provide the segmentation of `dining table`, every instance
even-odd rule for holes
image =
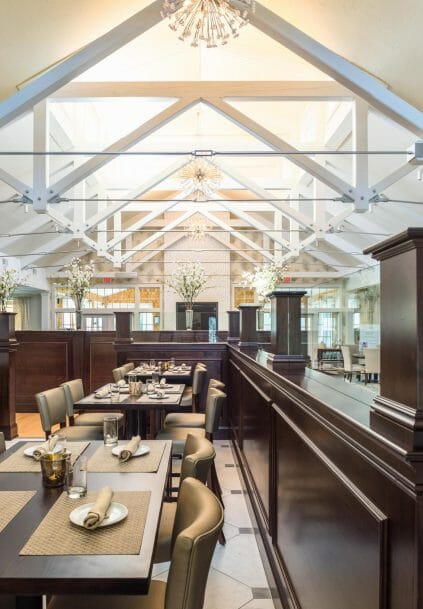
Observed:
[[[193,366],[188,364],[184,365],[182,364],[170,369],[163,370],[157,366],[150,367],[149,365],[139,366],[130,371],[125,376],[126,381],[129,376],[136,376],[137,380],[141,381],[145,381],[155,373],[161,378],[165,378],[168,383],[183,383],[186,385],[190,384],[193,370]]]
[[[153,559],[164,494],[167,487],[171,461],[171,441],[144,441],[150,451],[146,456],[134,457],[122,464],[102,442],[90,441],[83,448],[80,443],[67,442],[67,451],[83,454],[88,458],[87,473],[88,496],[78,499],[69,499],[62,487],[48,488],[43,487],[40,464],[25,456],[22,451],[29,443],[19,442],[0,456],[0,581],[0,608],[42,609],[42,595],[104,594],[137,595],[147,594],[151,578]],[[69,519],[70,511],[92,500],[105,485],[111,486],[117,501],[121,501],[128,509],[128,516],[118,523],[91,531],[71,523]]]
[[[111,397],[100,398],[95,396],[101,395],[108,386],[101,387],[97,391],[86,396],[74,404],[75,410],[94,410],[97,412],[105,411],[105,415],[110,410],[117,409],[124,413],[126,417],[126,437],[129,438],[136,434],[146,438],[146,413],[150,413],[150,437],[154,438],[160,426],[160,421],[161,413],[170,411],[177,410],[181,402],[185,384],[181,383],[168,384],[156,386],[166,393],[161,399],[153,394],[144,393],[141,395],[130,395],[128,385],[122,385],[118,403],[111,403]]]

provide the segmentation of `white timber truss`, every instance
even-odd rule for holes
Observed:
[[[302,152],[233,105],[235,101],[272,102],[316,100],[321,101],[350,102],[351,108],[343,117],[327,145],[327,150],[337,149],[350,137],[353,151],[369,150],[369,114],[378,112],[419,138],[423,138],[423,114],[364,71],[309,37],[257,2],[256,11],[250,17],[253,26],[335,80],[325,81],[237,82],[74,82],[75,78],[160,22],[160,0],[154,0],[145,8],[32,81],[23,89],[0,104],[0,128],[29,113],[33,112],[33,151],[33,175],[31,183],[25,183],[0,165],[0,180],[15,192],[15,202],[30,206],[36,214],[21,225],[21,232],[37,232],[52,220],[60,233],[35,246],[24,262],[28,268],[46,256],[57,255],[59,261],[67,258],[64,248],[76,240],[117,268],[135,270],[183,238],[184,222],[199,213],[210,226],[210,236],[246,263],[268,262],[287,264],[306,252],[330,270],[292,272],[292,276],[315,277],[341,277],[355,268],[368,266],[372,262],[360,253],[349,235],[360,230],[376,233],[379,225],[368,216],[369,206],[385,200],[384,191],[416,169],[410,162],[404,162],[373,184],[369,183],[369,157],[365,154],[353,155],[353,171],[350,179],[328,164],[318,162],[309,154]],[[178,118],[198,104],[203,104],[240,129],[266,150],[277,153],[298,167],[311,185],[307,213],[301,206],[301,181],[285,198],[265,188],[236,168],[229,158],[220,157],[211,149],[210,155],[223,174],[239,185],[240,200],[221,189],[211,201],[197,203],[189,201],[183,189],[155,202],[154,193],[191,161],[192,156],[167,157],[167,165],[160,172],[141,176],[140,185],[119,201],[112,199],[98,177],[99,170],[118,157]],[[60,148],[60,138],[67,140],[61,149],[72,150],[72,143],[50,109],[50,103],[100,98],[138,98],[168,99],[167,107],[131,131],[54,181],[50,169],[50,140]],[[92,177],[90,199],[99,201],[93,214],[84,203],[77,213],[72,203],[72,192],[85,191]],[[24,237],[0,235],[0,247],[17,246]],[[122,213],[131,211],[135,219],[123,229]],[[147,236],[134,245],[132,236],[147,230]],[[329,251],[320,250],[322,241],[331,246]],[[351,229],[350,233],[341,234],[346,222]],[[228,214],[237,222],[222,220]],[[193,150],[194,157],[206,152]],[[257,237],[245,236],[248,230]]]

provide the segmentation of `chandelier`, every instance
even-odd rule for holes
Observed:
[[[214,191],[220,186],[222,175],[219,169],[214,164],[203,159],[195,159],[188,164],[178,173],[178,177],[182,179],[182,188],[187,192],[186,196],[192,200],[197,201],[206,201],[214,196]]]
[[[198,242],[202,240],[206,235],[210,228],[205,222],[201,221],[197,221],[191,223],[184,228],[187,232],[187,237],[192,241]]]
[[[255,0],[237,0],[237,4],[242,7],[237,9],[232,0],[163,0],[161,15],[164,18],[168,17],[170,21],[169,27],[175,31],[180,31],[179,39],[183,41],[192,36],[191,46],[197,47],[200,41],[206,41],[208,49],[217,47],[217,43],[226,44],[231,35],[237,38],[239,29],[248,23],[248,10],[255,11]]]

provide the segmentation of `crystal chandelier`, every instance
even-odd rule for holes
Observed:
[[[237,38],[239,29],[248,23],[248,10],[255,11],[255,0],[237,0],[240,9],[235,6],[232,0],[163,0],[161,15],[164,18],[168,17],[170,21],[169,27],[175,31],[180,31],[179,39],[183,41],[192,36],[191,46],[197,47],[200,41],[206,41],[208,49],[217,47],[217,43],[226,44],[231,35]]]
[[[214,192],[220,185],[222,177],[220,170],[214,164],[203,159],[195,159],[188,164],[178,173],[178,177],[182,179],[182,188],[187,191],[187,198],[196,201],[206,201],[214,196]]]
[[[187,232],[187,237],[191,240],[197,242],[201,241],[206,235],[206,234],[210,228],[205,222],[200,221],[196,221],[189,224],[185,229]]]

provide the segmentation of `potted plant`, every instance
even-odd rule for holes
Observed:
[[[85,263],[79,258],[73,258],[70,263],[65,268],[68,277],[67,281],[67,285],[70,295],[74,301],[76,314],[76,329],[80,330],[82,326],[82,301],[90,286],[94,271],[92,263]]]
[[[0,274],[0,341],[9,338],[14,335],[15,321],[15,313],[7,312],[7,303],[12,297],[19,284],[17,271],[13,269],[4,269]]]
[[[206,288],[207,279],[203,266],[198,263],[179,263],[167,284],[170,288],[180,296],[184,300],[186,307],[186,330],[192,330],[193,318],[193,304],[195,300]]]
[[[256,265],[252,272],[245,272],[243,275],[243,286],[254,289],[255,291],[258,302],[263,305],[269,301],[267,294],[273,291],[282,280],[284,276],[283,267],[270,263],[266,263],[260,266]],[[258,327],[262,330],[264,323],[264,311],[260,309],[258,312]]]

